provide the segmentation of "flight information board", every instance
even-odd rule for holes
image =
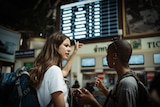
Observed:
[[[114,36],[118,36],[118,0],[104,0],[106,1],[100,0],[86,0],[88,1],[83,1],[69,4],[63,5],[60,6],[60,29],[62,32],[63,33],[70,37],[70,39],[85,39],[101,37]]]

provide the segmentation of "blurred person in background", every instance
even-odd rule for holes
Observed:
[[[76,80],[72,87],[73,88],[79,88],[80,86],[78,80]]]

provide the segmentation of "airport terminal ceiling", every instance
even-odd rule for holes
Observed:
[[[33,37],[35,37],[39,36],[40,32],[43,32],[44,36],[45,35],[44,37],[48,36],[50,33],[56,31],[59,26],[57,22],[58,22],[57,20],[53,19],[53,14],[50,14],[50,10],[52,10],[57,7],[64,4],[75,3],[73,2],[84,1],[82,0],[22,0],[24,1],[18,0],[0,0],[0,25],[11,29],[16,31],[20,32],[25,40],[28,38]],[[91,39],[89,42],[94,42],[96,41]],[[88,41],[83,40],[84,43],[88,43]],[[104,41],[105,39],[101,38],[100,41]]]
[[[50,14],[50,11],[55,8],[56,8],[56,6],[60,4],[64,4],[72,2],[76,2],[76,0],[0,0],[0,25],[4,26],[8,28],[10,28],[14,30],[23,32],[27,31],[28,32],[37,31],[37,32],[43,29],[46,29],[47,24],[48,25],[53,25],[51,26],[53,29],[54,25],[54,21],[52,18],[52,14]]]

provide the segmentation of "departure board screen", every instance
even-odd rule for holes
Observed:
[[[62,32],[63,33],[70,37],[71,40],[76,39],[86,39],[103,37],[114,36],[118,36],[118,0],[85,0],[87,1],[83,1],[69,4],[63,5],[60,6],[60,29]]]

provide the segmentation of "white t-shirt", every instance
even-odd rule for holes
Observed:
[[[39,89],[37,90],[37,94],[39,102],[41,107],[47,107],[47,106],[51,100],[51,94],[58,91],[62,91],[64,94],[65,106],[68,107],[69,107],[67,100],[68,93],[68,89],[63,77],[61,69],[57,66],[54,65],[50,67],[46,72],[44,76],[44,78]],[[52,103],[52,107],[54,107],[53,105]]]

